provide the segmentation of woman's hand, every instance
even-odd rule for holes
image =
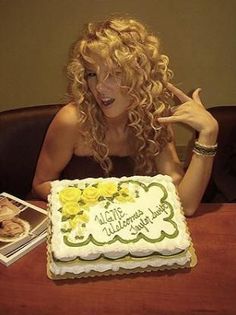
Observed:
[[[166,117],[161,117],[157,120],[161,123],[182,123],[187,125],[191,127],[202,135],[217,135],[218,130],[218,126],[217,122],[214,118],[205,108],[201,101],[199,96],[200,88],[196,89],[192,94],[192,98],[188,96],[182,91],[173,85],[168,82],[167,88],[183,103],[180,105],[172,108],[172,116]]]
[[[204,107],[199,96],[200,89],[197,89],[193,92],[192,97],[187,96],[185,93],[171,84],[168,84],[168,89],[180,100],[182,104],[173,108],[171,117],[161,117],[157,120],[162,124],[177,123],[182,123],[188,125],[198,132],[198,141],[199,143],[210,147],[216,143],[218,131],[218,123],[214,118]],[[179,181],[178,186],[178,192],[186,215],[193,215],[197,208],[202,198],[205,189],[208,183],[210,176],[213,163],[212,156],[193,154],[185,173]],[[175,173],[171,168],[172,174],[176,174]],[[165,158],[165,163],[167,163]]]

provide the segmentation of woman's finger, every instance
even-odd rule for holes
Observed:
[[[173,84],[169,83],[167,85],[168,90],[174,94],[181,102],[186,102],[190,100],[192,99],[188,96],[181,90],[176,87]]]
[[[179,117],[182,117],[177,115],[175,116],[174,114],[173,116],[163,117],[158,118],[158,122],[161,123],[165,123],[163,124],[168,123],[172,123],[181,122],[182,119]]]
[[[192,95],[192,99],[196,102],[202,105],[202,104],[199,94],[201,92],[201,88],[197,88],[193,93]]]

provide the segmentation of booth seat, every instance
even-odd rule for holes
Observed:
[[[11,110],[0,112],[0,192],[6,192],[14,195],[20,198],[25,199],[31,190],[32,182],[39,154],[48,126],[56,113],[62,105],[56,104],[51,105],[42,105]]]
[[[213,202],[217,203],[222,202],[236,202],[236,106],[216,106],[208,109],[208,111],[215,117],[219,124],[218,146],[218,150],[214,160],[213,168],[212,173],[209,184],[203,197],[202,202]]]

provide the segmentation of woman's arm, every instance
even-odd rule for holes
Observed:
[[[159,170],[162,173],[172,176],[175,183],[176,183],[183,206],[186,215],[193,215],[199,204],[206,188],[210,177],[213,163],[213,157],[211,156],[193,154],[187,170],[184,175],[177,157],[173,143],[166,146],[157,161]],[[172,93],[178,97],[183,104],[174,108],[172,116],[159,118],[159,122],[164,124],[177,123],[187,124],[198,132],[199,136],[198,140],[202,145],[211,146],[216,143],[218,131],[218,122],[212,117],[210,113],[206,111],[199,97],[199,88],[194,92],[192,98],[189,97],[180,90],[170,84],[168,87]]]
[[[35,175],[33,181],[33,193],[41,198],[46,200],[51,188],[50,182],[59,178],[62,171],[71,158],[73,154],[78,132],[78,125],[77,120],[76,111],[72,104],[68,104],[59,111],[55,117],[50,125],[48,130],[41,150],[36,169]]]

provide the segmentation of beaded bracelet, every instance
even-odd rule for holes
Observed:
[[[198,155],[204,156],[208,156],[213,157],[216,155],[218,145],[217,143],[213,145],[207,145],[199,143],[196,139],[195,144],[193,150],[194,153]]]

